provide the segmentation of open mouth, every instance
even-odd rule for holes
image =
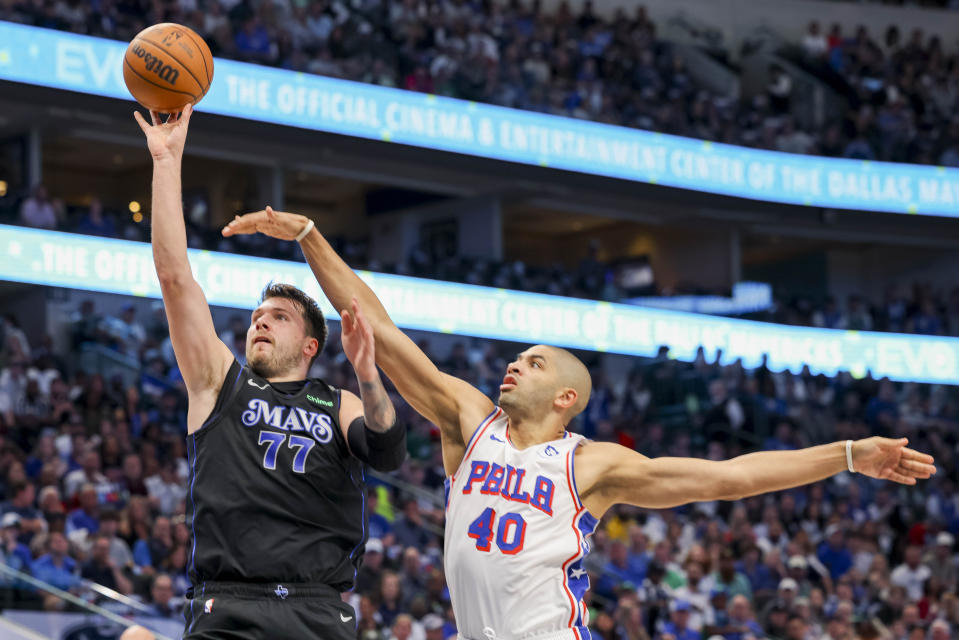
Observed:
[[[271,344],[271,342],[268,337],[261,336],[254,339],[253,344],[255,345],[260,343]]]
[[[518,382],[516,378],[512,375],[508,375],[504,377],[503,381],[500,386],[500,390],[503,391],[510,390],[515,388]]]

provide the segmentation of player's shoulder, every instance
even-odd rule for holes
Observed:
[[[583,438],[576,449],[574,463],[576,476],[580,483],[581,491],[595,484],[599,483],[612,472],[624,464],[635,463],[638,457],[644,460],[648,458],[637,452],[618,443],[595,441]]]

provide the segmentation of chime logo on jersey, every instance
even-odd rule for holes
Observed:
[[[554,490],[554,482],[545,476],[537,476],[535,481],[529,482],[526,478],[526,470],[508,465],[504,466],[480,460],[473,460],[471,464],[470,472],[462,491],[463,494],[472,494],[474,483],[481,482],[479,493],[486,495],[497,495],[509,501],[527,503],[550,516],[553,515],[552,505]],[[523,487],[532,488],[532,494]]]
[[[247,410],[242,413],[241,420],[245,426],[250,427],[265,424],[279,430],[295,432],[300,431],[306,431],[321,444],[326,444],[333,438],[332,418],[328,414],[309,411],[299,407],[272,406],[263,399],[255,398],[249,401]]]

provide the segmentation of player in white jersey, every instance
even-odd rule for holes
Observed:
[[[447,578],[458,625],[464,637],[489,638],[537,637],[544,631],[563,638],[572,637],[570,630],[588,638],[588,615],[582,599],[590,583],[582,562],[589,549],[588,539],[598,521],[583,505],[578,496],[573,469],[573,454],[584,441],[582,436],[566,431],[564,437],[520,450],[515,447],[509,433],[509,421],[505,412],[498,407],[475,431],[458,472],[447,479],[447,532],[444,551]]]
[[[448,477],[445,562],[449,587],[460,637],[466,640],[581,640],[589,637],[587,614],[582,599],[589,583],[581,562],[589,548],[588,536],[604,513],[616,502],[651,508],[666,508],[697,501],[732,500],[803,485],[849,470],[909,485],[936,472],[932,457],[907,448],[905,439],[872,438],[828,444],[796,451],[759,452],[720,462],[679,457],[651,459],[617,444],[589,441],[566,431],[566,425],[586,407],[591,389],[590,375],[581,361],[565,350],[543,345],[529,347],[507,366],[497,405],[467,382],[442,373],[414,343],[394,325],[371,289],[347,266],[306,217],[268,209],[237,218],[224,229],[224,235],[260,232],[281,239],[298,241],[318,281],[335,308],[365,315],[374,332],[376,361],[412,407],[440,428],[444,464]]]

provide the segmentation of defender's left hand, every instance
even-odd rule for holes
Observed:
[[[936,472],[933,457],[916,451],[907,447],[908,438],[893,439],[878,437],[872,437],[853,442],[853,465],[856,471],[874,478],[892,481],[908,485],[915,485],[917,479],[927,479]]]
[[[306,216],[286,212],[276,211],[267,205],[265,210],[250,213],[236,217],[222,229],[221,234],[226,237],[258,233],[282,240],[294,240],[305,227],[309,220]]]
[[[344,352],[361,380],[368,380],[379,375],[375,363],[375,354],[374,350],[375,340],[372,328],[361,311],[357,299],[353,297],[351,305],[351,311],[341,310],[341,339]]]

